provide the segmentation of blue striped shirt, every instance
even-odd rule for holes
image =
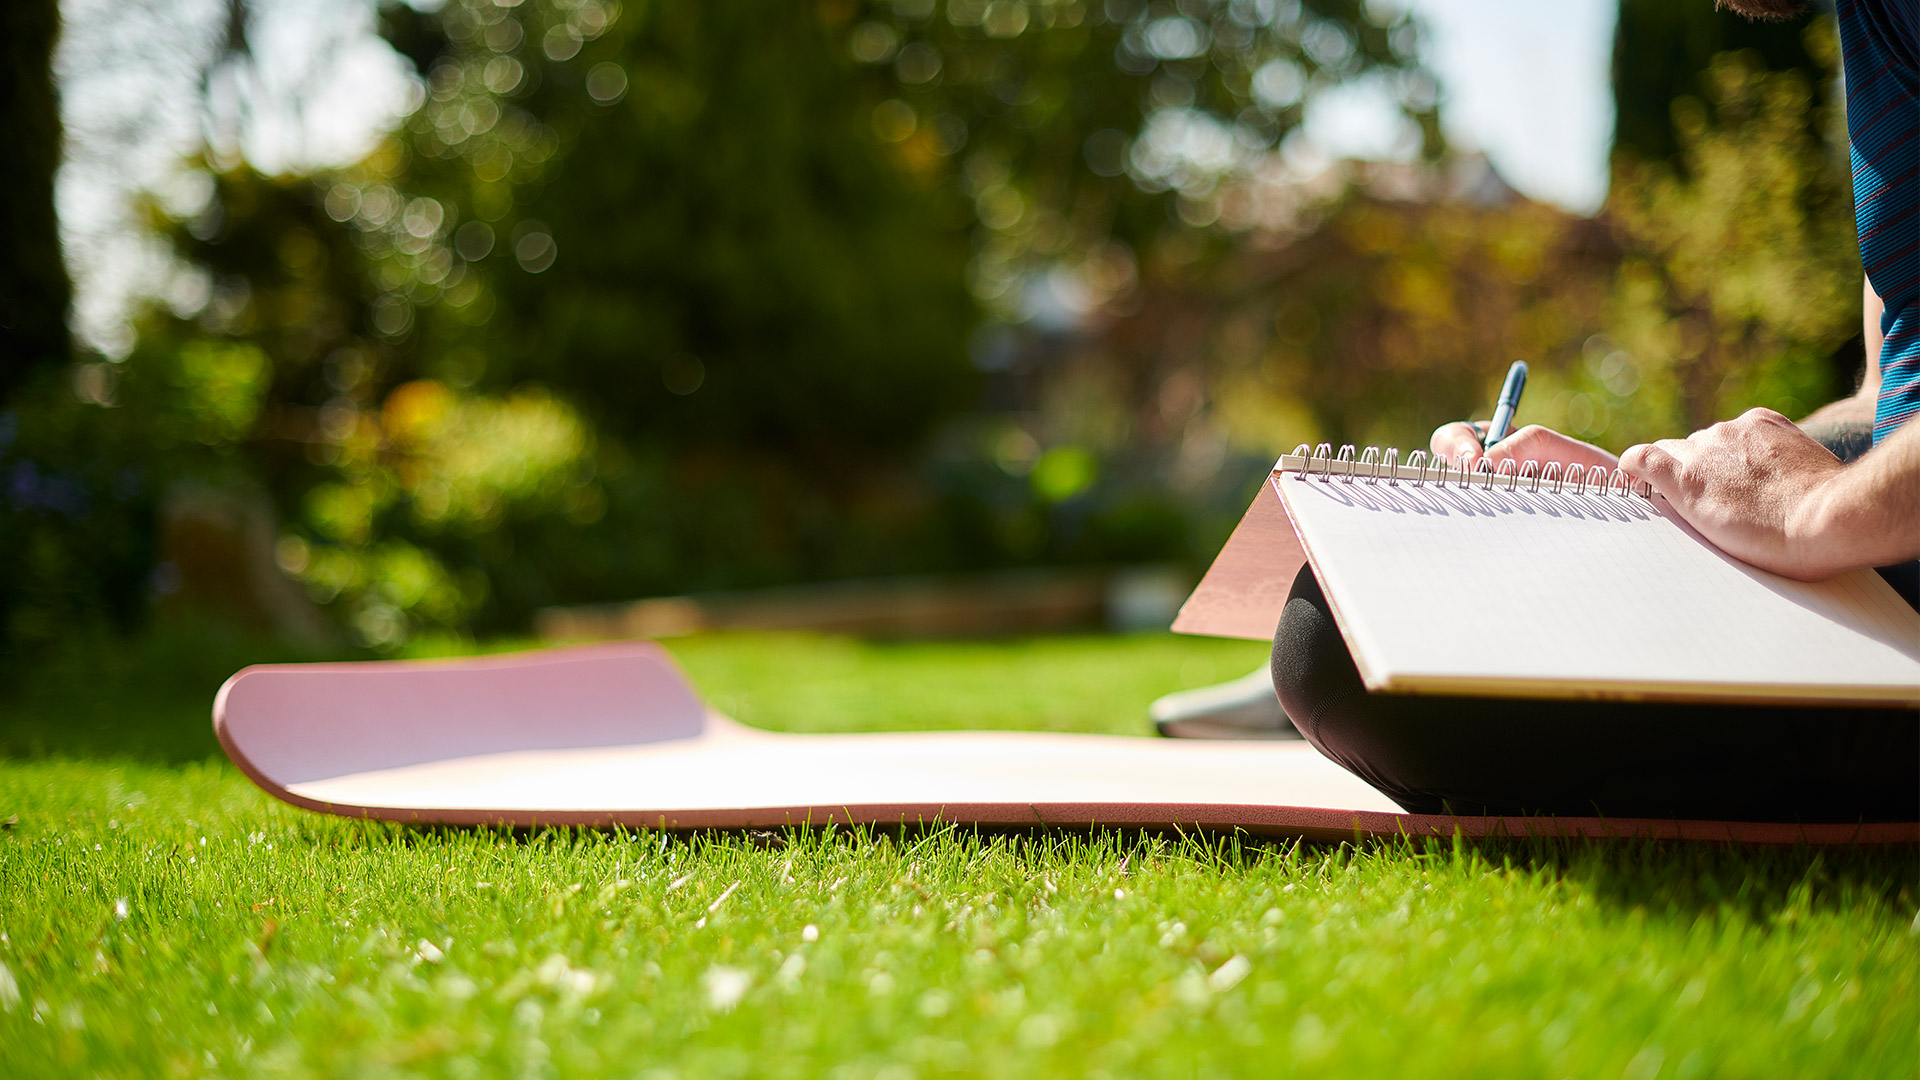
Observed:
[[[1914,0],[1839,0],[1836,4],[1844,65],[1857,235],[1866,276],[1884,305],[1880,388],[1873,431],[1875,445],[1920,411],[1920,12]]]

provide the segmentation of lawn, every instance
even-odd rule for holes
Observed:
[[[1029,1076],[1894,1077],[1920,1070],[1920,862],[1914,850],[1740,850],[1708,845],[1547,843],[1274,845],[1227,836],[830,830],[742,835],[413,829],[319,817],[271,801],[217,755],[205,714],[219,676],[250,657],[246,645],[189,639],[47,664],[0,708],[0,1076],[896,1077]],[[751,724],[796,731],[991,726],[1145,734],[1144,703],[1158,692],[1240,674],[1261,660],[1258,645],[1152,636],[944,644],[877,644],[796,636],[725,636],[672,643],[695,680],[721,705]]]

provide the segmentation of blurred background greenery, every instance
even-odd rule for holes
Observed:
[[[1420,20],[1402,5],[1343,0],[843,0],[757,6],[650,0],[464,0],[376,7],[377,32],[410,74],[408,96],[370,150],[344,166],[255,161],[240,133],[281,113],[320,108],[282,68],[305,45],[257,40],[271,0],[162,5],[186,44],[114,41],[96,21],[127,15],[69,0],[64,68],[58,0],[12,0],[0,15],[9,191],[1,250],[0,668],[18,671],[58,643],[122,635],[163,619],[212,620],[314,647],[396,651],[427,636],[520,633],[542,605],[893,574],[1152,562],[1204,568],[1276,451],[1319,440],[1419,447],[1438,421],[1483,411],[1510,360],[1534,365],[1525,416],[1616,447],[1762,404],[1796,415],[1851,387],[1859,361],[1858,285],[1832,18],[1750,24],[1698,0],[1620,0],[1614,49],[1616,133],[1606,204],[1590,216],[1521,197],[1480,156],[1448,147]],[[165,280],[111,334],[73,335],[53,182],[63,156],[130,154],[148,120],[136,78],[117,135],[62,142],[57,88],[161,52],[190,75],[201,148],[140,204]],[[1363,82],[1397,109],[1409,145],[1386,161],[1306,161],[1291,141],[1313,99]]]

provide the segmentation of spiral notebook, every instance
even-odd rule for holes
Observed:
[[[1920,705],[1920,615],[1870,569],[1815,583],[1796,581],[1743,564],[1695,533],[1660,499],[1615,470],[1502,462],[1497,470],[1427,456],[1323,446],[1282,457],[1243,520],[1173,624],[1178,632],[1254,638],[1271,637],[1296,571],[1310,561],[1367,687],[1377,692],[1564,698]]]

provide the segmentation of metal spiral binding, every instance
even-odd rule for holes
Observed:
[[[1336,450],[1329,442],[1311,446],[1302,443],[1288,456],[1301,459],[1301,473],[1351,484],[1357,477],[1372,485],[1383,480],[1394,487],[1403,482],[1416,486],[1494,489],[1607,496],[1651,498],[1651,489],[1618,468],[1549,462],[1502,460],[1496,465],[1483,456],[1465,453],[1453,459],[1417,449],[1405,456],[1404,466],[1400,449],[1342,445]]]

